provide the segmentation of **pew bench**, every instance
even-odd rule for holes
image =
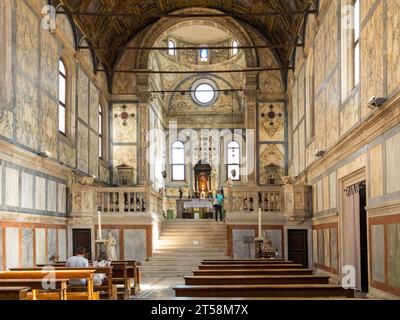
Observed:
[[[4,286],[0,287],[0,300],[27,300],[28,292],[31,288],[29,287],[23,286],[21,287],[19,286],[3,287]]]
[[[280,276],[272,275],[268,276],[260,275],[252,275],[248,276],[238,275],[233,276],[184,276],[186,286],[187,285],[252,285],[287,284],[329,284],[330,276],[306,275],[278,275]]]
[[[283,269],[272,269],[268,268],[264,269],[241,269],[229,269],[207,270],[192,270],[193,276],[224,276],[247,275],[313,275],[313,270],[304,268],[298,269],[293,268],[289,269],[281,268]]]
[[[218,270],[239,269],[293,269],[298,269],[303,267],[304,266],[300,264],[296,264],[292,263],[293,264],[214,264],[216,265],[210,264],[202,264],[198,266],[199,270]]]
[[[258,260],[209,260],[205,260],[201,261],[202,266],[203,265],[221,265],[242,264],[251,265],[256,264],[254,265],[264,264],[268,265],[273,264],[294,264],[294,262],[289,260],[269,260],[265,259],[261,260],[262,259]]]
[[[354,298],[354,290],[350,289],[346,290],[341,285],[327,284],[292,284],[290,285],[205,285],[201,286],[181,285],[174,287],[176,297],[256,297],[272,297],[276,298],[285,297],[298,298],[300,297],[315,298],[334,297],[339,298]]]

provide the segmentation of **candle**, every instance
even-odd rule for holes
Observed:
[[[98,239],[101,240],[102,240],[102,236],[101,223],[101,213],[99,209],[98,211]]]
[[[258,237],[260,238],[262,237],[261,228],[261,208],[259,208],[258,215]]]

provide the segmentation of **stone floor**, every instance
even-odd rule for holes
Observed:
[[[184,284],[184,280],[183,277],[141,277],[141,292],[136,296],[132,297],[133,300],[138,299],[148,299],[152,300],[165,299],[169,299],[175,297],[175,294],[173,288],[174,286]]]

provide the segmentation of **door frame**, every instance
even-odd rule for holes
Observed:
[[[367,177],[366,168],[365,166],[339,179],[339,200],[340,204],[338,229],[339,235],[340,250],[339,259],[339,276],[342,277],[342,269],[344,265],[344,258],[346,250],[345,243],[345,233],[346,227],[344,224],[344,216],[347,212],[344,190],[348,187],[365,181],[366,185],[366,207],[368,207],[368,189],[369,187]],[[367,216],[367,241],[369,245],[369,227],[368,214]],[[368,263],[368,279],[370,275],[370,267]],[[370,249],[368,245],[368,255],[369,257]],[[359,254],[361,260],[361,254],[358,249]]]
[[[305,226],[303,227],[300,226],[296,228],[287,228],[286,231],[286,244],[287,242],[286,248],[287,252],[286,253],[286,258],[288,261],[289,257],[289,233],[292,231],[306,231],[306,246],[307,244],[306,252],[307,264],[307,268],[310,268],[310,258],[310,241],[312,234],[312,229],[307,226]]]
[[[90,248],[86,248],[88,254],[90,254],[90,258],[93,258],[93,248],[92,244],[93,230],[90,228],[73,228],[71,229],[72,235],[72,255],[76,254],[75,253],[74,242],[75,244],[75,231],[79,230],[82,231],[89,231],[89,242]]]

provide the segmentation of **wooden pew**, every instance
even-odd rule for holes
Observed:
[[[116,299],[116,291],[113,287],[113,282],[112,284],[113,276],[113,267],[94,267],[90,266],[89,268],[69,268],[64,266],[56,265],[51,265],[57,270],[94,270],[96,273],[105,274],[107,278],[107,283],[99,286],[94,286],[94,292],[99,292],[100,297],[102,296],[101,292],[104,291],[106,292],[105,298],[111,300]],[[15,268],[9,269],[12,271],[38,271],[42,270],[40,266],[36,268]],[[73,286],[69,285],[67,290],[71,292],[81,292],[85,288],[82,286]]]
[[[124,285],[125,290],[126,290],[125,294],[129,296],[137,294],[140,290],[140,274],[137,261],[125,260],[119,261],[112,261],[111,265],[114,266],[114,284]],[[122,298],[122,291],[120,295]],[[133,287],[132,285],[133,282]]]
[[[211,270],[192,270],[194,276],[224,276],[247,275],[312,275],[314,270],[305,268],[297,269],[292,269],[294,268],[288,269],[283,268],[281,269],[275,269],[268,268],[264,269],[227,269],[215,270],[217,269]]]
[[[287,284],[329,284],[330,276],[302,275],[278,275],[280,276],[272,275],[268,276],[262,275],[248,276],[238,275],[234,276],[184,276],[186,286],[187,285],[252,285]]]
[[[201,261],[208,262],[234,262],[232,261],[241,262],[250,262],[257,261],[255,262],[266,261],[289,261],[282,258],[254,258],[256,259],[250,258],[246,258],[242,259],[236,258],[227,258],[223,259],[205,259]]]
[[[298,269],[303,267],[304,266],[300,264],[296,264],[292,263],[293,264],[221,264],[223,265],[219,264],[214,265],[210,264],[202,264],[198,266],[199,270],[218,270],[239,269],[289,269],[293,268],[294,269]]]
[[[314,298],[329,297],[350,298],[354,298],[354,290],[351,289],[347,290],[338,285],[330,284],[293,284],[291,285],[213,285],[193,286],[179,285],[174,288],[176,297],[257,297],[275,297],[273,298],[286,297],[297,298],[301,297]]]
[[[27,300],[28,292],[32,288],[23,286],[24,287],[13,286],[11,287],[0,287],[0,300]]]
[[[23,271],[6,271],[0,272],[0,280],[20,280],[21,283],[30,281],[38,283],[43,280],[47,281],[54,278],[54,284],[61,283],[61,293],[57,293],[56,298],[64,300],[69,299],[74,299],[74,297],[78,297],[78,299],[93,300],[98,300],[99,295],[94,293],[93,288],[93,276],[95,272],[94,270],[85,270],[78,269],[74,270],[45,270]],[[86,286],[86,291],[83,295],[79,294],[75,295],[66,293],[66,283],[69,279],[86,279],[87,283]],[[51,288],[47,289],[42,287],[39,289],[32,289],[32,299],[37,300],[39,299],[39,292],[44,291],[50,291]],[[48,293],[40,293],[44,298],[54,299],[54,294]]]
[[[248,265],[257,264],[255,265],[262,264],[294,264],[294,262],[289,260],[272,260],[262,259],[264,260],[258,259],[260,260],[205,260],[201,261],[201,264],[206,265],[219,265],[244,264]]]

